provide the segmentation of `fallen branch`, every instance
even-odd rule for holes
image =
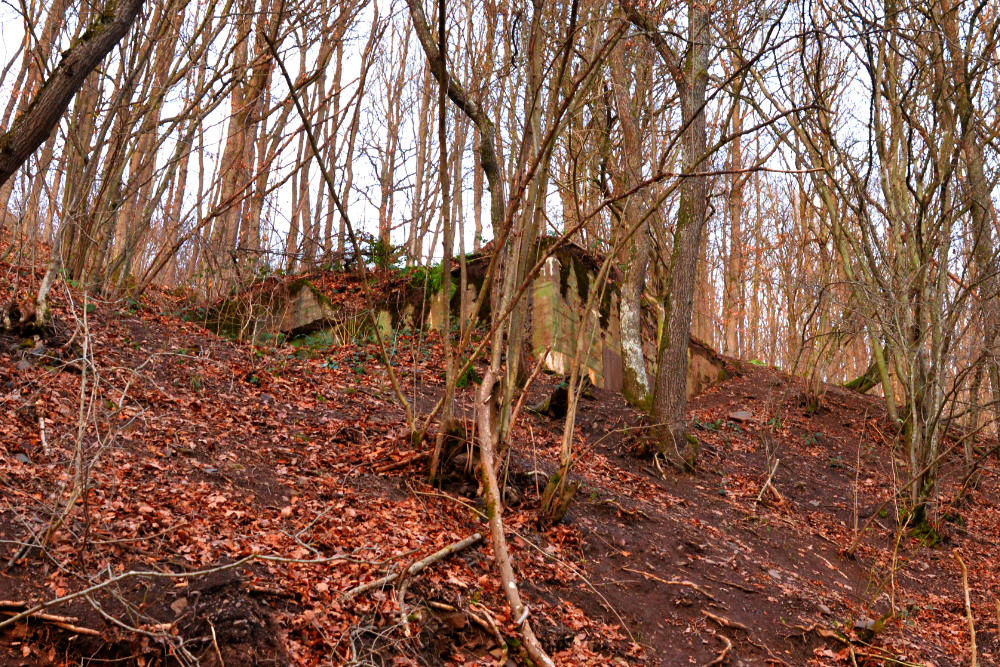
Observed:
[[[706,574],[705,577],[706,578],[722,585],[729,586],[750,594],[759,594],[763,592],[763,589],[757,589],[729,580],[714,577]]]
[[[968,621],[970,636],[971,667],[977,667],[978,662],[975,626],[971,606],[970,594],[967,571],[966,567],[957,549],[953,551],[953,555],[959,565],[961,570],[965,609]]]
[[[555,667],[555,663],[550,658],[535,635],[528,619],[529,609],[521,600],[504,532],[501,495],[496,476],[496,465],[494,459],[496,434],[491,423],[491,415],[494,387],[497,381],[495,364],[490,366],[483,379],[477,397],[476,412],[480,443],[480,468],[484,489],[483,494],[487,509],[487,516],[495,560],[499,570],[502,586],[513,616],[515,625],[519,627],[523,645],[531,660],[542,667]],[[416,0],[408,0],[412,9]]]
[[[427,458],[429,457],[430,453],[425,451],[396,462],[381,465],[373,468],[373,472],[377,474],[381,474],[405,468],[412,464]]]
[[[754,505],[759,504],[761,501],[765,492],[770,489],[771,493],[775,496],[775,500],[778,505],[783,505],[785,501],[783,495],[773,486],[772,481],[780,463],[780,459],[776,459],[770,470],[769,474],[756,499]]]
[[[349,600],[367,591],[381,587],[396,580],[401,573],[410,576],[417,574],[427,567],[480,541],[482,537],[481,533],[476,533],[471,536],[451,544],[423,559],[415,562],[403,572],[397,572],[355,587],[347,591],[341,596],[341,600]]]
[[[709,599],[715,601],[715,596],[700,586],[688,580],[666,580],[651,573],[623,566],[623,570],[635,573],[643,576],[649,579],[668,585],[682,586],[690,588],[700,593]]]

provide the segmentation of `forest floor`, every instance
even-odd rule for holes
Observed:
[[[0,628],[0,665],[179,664],[183,651],[207,665],[411,665],[518,664],[517,630],[503,598],[487,538],[397,585],[391,585],[345,600],[344,591],[392,572],[476,532],[487,533],[474,483],[453,480],[440,489],[425,483],[427,444],[415,449],[374,345],[261,347],[222,339],[181,318],[182,298],[159,293],[131,302],[81,304],[78,292],[57,288],[54,331],[36,339],[0,334],[0,622],[34,603],[69,595],[132,570],[145,572],[44,610],[48,616]],[[892,452],[893,432],[879,400],[828,385],[818,413],[806,414],[802,383],[771,368],[733,362],[734,377],[693,400],[688,411],[702,451],[696,472],[684,474],[645,454],[645,422],[616,395],[594,390],[581,404],[576,437],[578,493],[563,523],[542,532],[535,527],[540,485],[557,464],[562,421],[524,411],[513,432],[505,517],[512,554],[535,630],[559,665],[969,665],[970,639],[957,552],[967,566],[981,664],[1000,664],[996,603],[1000,595],[998,481],[990,471],[962,495],[956,485],[960,453],[947,461],[939,491],[938,542],[899,529],[893,491],[904,469]],[[434,336],[401,335],[391,343],[392,361],[407,397],[425,412],[442,390],[441,344]],[[75,487],[81,493],[40,548],[20,549],[34,535],[41,539]],[[14,297],[24,278],[8,267],[0,286],[0,304]],[[529,389],[528,405],[545,397],[560,380],[542,374]],[[339,284],[350,295],[351,281],[327,274],[323,289]],[[852,558],[845,555],[859,527],[867,527]],[[474,386],[460,391],[459,404],[469,407]],[[400,619],[401,593],[410,622]],[[215,568],[199,576],[170,576]]]

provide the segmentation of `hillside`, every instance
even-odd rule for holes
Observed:
[[[487,541],[476,543],[408,578],[346,599],[346,590],[394,572],[486,528],[474,483],[454,479],[437,489],[425,482],[426,444],[415,449],[371,343],[258,346],[225,340],[178,316],[187,306],[178,296],[152,293],[140,302],[83,304],[81,294],[60,287],[54,296],[55,330],[33,338],[0,333],[0,620],[36,603],[67,596],[131,571],[147,572],[48,608],[31,620],[0,628],[0,665],[64,665],[121,659],[127,664],[498,664],[523,664]],[[534,524],[540,487],[558,459],[561,421],[524,410],[514,432],[505,515],[513,558],[537,633],[559,665],[969,664],[969,635],[957,552],[967,567],[981,665],[1000,662],[994,602],[1000,597],[995,549],[1000,525],[997,479],[991,470],[961,497],[948,465],[939,492],[949,514],[939,517],[940,542],[900,531],[893,498],[892,431],[879,400],[830,386],[818,414],[806,415],[801,384],[777,370],[729,360],[735,376],[692,400],[688,412],[702,446],[699,470],[686,475],[645,454],[643,421],[618,395],[594,389],[578,415],[578,476],[582,485],[563,524],[539,533]],[[441,348],[435,337],[408,332],[393,341],[393,364],[418,411],[430,408],[442,388]],[[529,389],[528,405],[544,399],[560,379],[542,374]],[[40,538],[52,526],[44,548],[20,549],[32,534]],[[867,526],[856,552],[848,557],[855,527]],[[10,279],[0,286],[0,303],[15,297]],[[473,387],[460,390],[459,403],[471,404]],[[77,491],[62,522],[51,521]]]

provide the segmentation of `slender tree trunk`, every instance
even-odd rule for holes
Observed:
[[[647,221],[643,221],[628,242],[628,260],[621,292],[620,313],[621,350],[623,365],[623,396],[633,405],[645,410],[650,408],[651,392],[642,340],[642,294],[645,287],[651,247]],[[622,132],[622,175],[620,187],[624,191],[629,191],[642,181],[642,149],[639,130],[633,107],[630,77],[624,61],[625,44],[619,44],[611,55],[611,65],[615,106]],[[647,199],[639,192],[626,197],[622,207],[621,223],[627,228],[632,226],[635,218],[646,215]],[[635,97],[641,101],[646,91],[638,89]],[[642,78],[637,75],[637,89]]]
[[[652,413],[655,423],[664,425],[658,429],[658,439],[662,450],[678,453],[687,465],[694,465],[698,453],[689,441],[685,426],[687,358],[698,260],[702,233],[706,219],[708,186],[707,177],[689,175],[705,169],[704,157],[707,147],[705,100],[708,77],[708,57],[711,37],[710,14],[706,6],[692,0],[688,5],[688,48],[682,76],[678,78],[681,108],[683,163],[684,177],[680,187],[680,198],[670,257],[664,303],[664,329],[657,354],[657,368]]]
[[[729,226],[728,233],[728,252],[725,265],[723,301],[724,353],[736,357],[740,356],[741,330],[743,325],[744,303],[744,295],[742,289],[744,278],[743,235],[742,220],[744,212],[744,191],[746,175],[739,173],[743,168],[742,140],[739,136],[743,130],[743,112],[741,103],[736,102],[731,121],[731,133],[736,137],[730,144],[729,169],[733,172],[730,177],[730,190],[726,201]]]

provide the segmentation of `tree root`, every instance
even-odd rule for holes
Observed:
[[[623,570],[635,573],[641,575],[646,578],[668,585],[681,586],[687,587],[697,591],[707,598],[714,601],[716,600],[715,596],[699,585],[687,580],[669,580],[661,578],[651,573],[623,566]]]
[[[79,618],[38,612],[33,612],[22,618],[26,621],[30,619],[44,622],[76,634],[99,637],[104,633],[97,630],[86,627],[75,625]],[[19,601],[0,601],[0,607],[8,607],[0,610],[0,614],[15,616],[22,613],[27,604]]]

